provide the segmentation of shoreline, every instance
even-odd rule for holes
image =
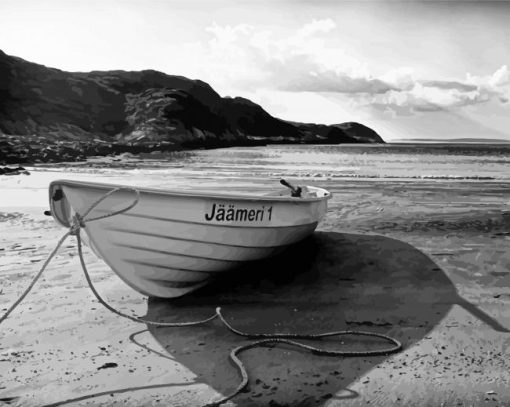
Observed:
[[[73,140],[55,141],[44,136],[28,135],[17,136],[0,133],[0,148],[4,154],[0,161],[0,166],[17,165],[28,166],[47,163],[56,165],[68,162],[78,162],[96,158],[116,158],[120,155],[129,154],[141,156],[148,155],[157,155],[234,147],[256,147],[286,145],[342,145],[346,144],[353,145],[386,145],[386,142],[354,141],[347,143],[333,143],[329,140],[323,142],[319,140],[295,142],[297,140],[271,140],[271,138],[258,139],[251,137],[233,141],[219,139],[202,143],[198,141],[180,145],[167,141],[129,142],[121,142],[113,140]]]

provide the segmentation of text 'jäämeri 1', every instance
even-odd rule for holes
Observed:
[[[263,206],[258,209],[253,209],[239,208],[232,204],[226,205],[213,203],[210,213],[205,213],[205,220],[208,221],[247,221],[262,222],[265,220],[271,221],[273,206],[267,207]]]

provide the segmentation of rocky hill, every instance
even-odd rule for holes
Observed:
[[[151,70],[136,72],[117,71],[67,72],[33,63],[0,52],[0,163],[75,160],[91,155],[105,155],[129,151],[134,152],[248,145],[260,145],[272,143],[384,143],[376,132],[358,123],[345,123],[331,126],[288,122],[273,117],[260,106],[244,98],[220,97],[207,83],[178,76],[174,76]]]

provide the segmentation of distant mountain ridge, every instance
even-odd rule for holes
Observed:
[[[385,143],[375,131],[358,123],[346,123],[335,125],[324,125],[288,122],[271,116],[260,106],[245,98],[220,97],[208,83],[151,70],[131,72],[117,71],[67,72],[26,61],[20,58],[7,55],[0,50],[0,163],[3,155],[11,157],[3,162],[19,158],[34,156],[43,161],[59,159],[58,151],[66,148],[67,159],[73,158],[72,149],[82,149],[78,158],[93,154],[107,154],[111,152],[170,150],[278,143],[304,143],[323,144],[352,143]],[[36,143],[42,143],[47,155],[39,154]]]
[[[395,139],[391,140],[391,143],[449,143],[456,144],[454,143],[465,144],[469,143],[476,144],[505,144],[510,143],[510,140],[506,139],[486,138],[457,138],[441,139],[419,138],[415,138],[411,139]]]

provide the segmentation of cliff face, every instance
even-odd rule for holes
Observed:
[[[94,144],[103,143],[98,154],[108,150],[104,143],[109,145],[116,151],[124,147],[148,149],[173,149],[277,143],[380,143],[384,142],[374,131],[355,122],[329,126],[286,122],[273,117],[256,104],[244,98],[222,98],[205,82],[149,70],[137,72],[113,71],[80,73],[63,71],[28,62],[16,57],[8,56],[0,50],[0,152],[19,148],[22,143],[28,149],[39,141],[48,144],[85,143],[92,148]]]

